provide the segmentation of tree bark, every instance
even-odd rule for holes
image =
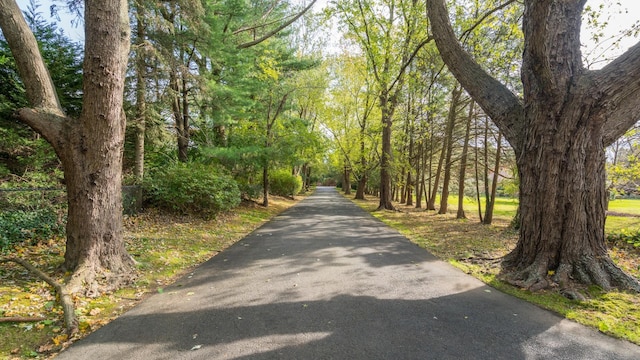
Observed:
[[[486,200],[485,205],[485,215],[482,223],[489,226],[492,222],[495,205],[495,201],[496,195],[497,185],[499,178],[499,174],[501,154],[502,150],[501,144],[502,140],[502,135],[500,132],[498,135],[496,152],[493,173],[493,177],[491,183],[491,187],[489,190],[488,183],[488,177],[485,183],[485,187],[487,190],[485,197]],[[488,167],[488,160],[486,166],[484,167]]]
[[[590,72],[582,66],[580,48],[581,15],[585,1],[550,0],[546,1],[525,0],[523,27],[525,40],[522,65],[523,99],[519,99],[503,85],[489,75],[461,48],[454,35],[443,0],[427,1],[433,35],[445,63],[474,99],[495,122],[515,151],[520,178],[520,233],[517,247],[504,259],[502,277],[509,282],[534,290],[544,288],[554,282],[563,287],[570,287],[574,281],[584,284],[594,284],[606,289],[617,287],[640,292],[640,282],[617,268],[607,253],[604,231],[606,195],[605,186],[605,148],[632,126],[640,116],[640,100],[637,96],[640,86],[640,43],[600,70]]]
[[[343,191],[345,195],[351,195],[351,169],[347,166],[349,165],[345,165],[343,175]]]
[[[443,184],[441,193],[440,206],[438,214],[446,214],[448,210],[448,205],[449,187],[451,175],[451,169],[452,165],[451,161],[453,149],[453,132],[456,120],[456,113],[458,104],[462,91],[458,89],[456,84],[456,88],[453,89],[449,112],[448,116],[444,142],[447,146],[443,147],[443,152],[445,152]]]
[[[66,287],[72,292],[82,291],[89,295],[95,295],[103,290],[114,289],[134,278],[134,261],[126,252],[122,235],[122,222],[121,177],[125,122],[123,107],[124,80],[128,56],[130,33],[126,0],[106,2],[91,0],[85,2],[85,56],[83,68],[84,76],[83,86],[84,104],[80,117],[76,120],[65,117],[55,95],[55,90],[39,53],[37,45],[14,0],[0,0],[0,26],[15,57],[22,77],[26,85],[27,95],[33,108],[20,109],[17,116],[51,143],[62,163],[68,197],[67,240],[64,267],[74,272]]]
[[[390,108],[388,94],[381,96],[380,105],[379,105],[382,111],[382,150],[380,162],[380,186],[379,205],[377,210],[387,209],[388,210],[396,210],[392,202],[391,173],[392,151],[391,143],[392,123],[392,115],[393,111]]]
[[[443,165],[445,159],[447,142],[446,137],[443,137],[443,142],[436,171],[431,190],[427,204],[427,210],[435,210],[435,204],[437,193],[439,187],[439,183]]]
[[[469,111],[466,123],[464,142],[461,156],[461,160],[458,181],[458,206],[456,218],[459,219],[466,219],[466,215],[464,209],[465,183],[466,169],[467,165],[468,153],[468,148],[470,136],[471,121],[472,121],[474,114],[474,108],[475,104],[472,99],[469,106]]]
[[[136,18],[137,22],[136,29],[136,35],[137,39],[136,46],[136,108],[135,131],[134,169],[134,175],[138,181],[142,181],[144,176],[145,140],[147,108],[146,95],[147,91],[146,80],[146,57],[143,49],[146,37],[145,10],[143,5],[139,1],[135,1],[136,11]]]

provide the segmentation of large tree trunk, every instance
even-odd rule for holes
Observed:
[[[19,117],[46,138],[53,146],[63,165],[68,195],[68,205],[67,242],[64,266],[73,273],[67,285],[73,293],[82,290],[92,296],[103,290],[113,289],[134,278],[134,262],[125,250],[122,232],[121,176],[125,121],[122,105],[125,73],[128,56],[130,33],[128,19],[127,0],[105,2],[95,0],[85,1],[85,50],[83,91],[84,103],[80,118],[76,120],[65,117],[55,95],[55,90],[38,51],[38,47],[15,1],[0,0],[0,26],[11,48],[26,86],[28,98],[34,109],[20,109]]]
[[[640,43],[601,70],[589,72],[582,67],[580,48],[581,15],[585,1],[541,1],[525,0],[523,27],[525,39],[522,67],[524,97],[521,101],[506,87],[487,74],[460,46],[455,37],[443,0],[434,0],[427,3],[433,35],[445,63],[470,94],[494,121],[515,150],[520,178],[520,237],[516,247],[504,260],[502,277],[512,283],[534,290],[548,287],[551,281],[568,288],[575,281],[584,284],[594,284],[606,289],[617,287],[640,291],[640,282],[617,268],[607,253],[604,231],[606,196],[605,185],[605,147],[624,134],[640,117],[640,80]]]

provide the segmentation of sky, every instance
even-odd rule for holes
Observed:
[[[606,38],[612,36],[640,21],[640,0],[588,0],[585,5],[597,8],[603,5],[603,14],[600,21],[606,21],[609,25],[605,28]],[[609,61],[600,61],[597,59],[611,59],[620,54],[640,40],[640,38],[629,38],[621,42],[619,48],[611,48],[612,41],[606,41],[597,47],[590,38],[589,32],[585,24],[583,24],[582,36],[583,50],[583,54],[589,58],[587,62],[588,67],[594,69],[605,65]],[[59,8],[58,14],[62,21],[58,25],[72,40],[79,41],[83,41],[84,37],[84,32],[82,26],[72,26],[71,22],[75,17],[75,15],[67,14],[60,1],[53,1]],[[45,18],[50,17],[49,8],[52,3],[52,0],[37,0],[41,5],[39,10]],[[16,0],[22,9],[26,9],[30,0]],[[601,55],[599,58],[595,55]],[[327,4],[324,0],[323,4]]]

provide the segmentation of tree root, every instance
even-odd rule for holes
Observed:
[[[65,326],[67,334],[70,336],[74,334],[78,331],[78,324],[75,315],[73,301],[70,294],[64,286],[33,266],[28,262],[22,259],[10,257],[0,258],[0,263],[4,263],[13,262],[20,265],[53,287],[58,295],[59,301],[63,309]]]
[[[503,262],[503,268],[500,275],[500,279],[515,286],[532,291],[537,291],[553,287],[559,288],[562,295],[572,300],[582,300],[586,298],[576,289],[589,285],[596,285],[606,291],[617,289],[621,291],[631,291],[640,294],[640,282],[632,276],[627,274],[618,267],[608,258],[601,258],[585,257],[574,263],[563,262],[555,269],[549,269],[542,263],[534,263],[522,269],[512,266],[507,262]]]
[[[104,293],[114,291],[125,285],[129,284],[135,280],[136,276],[133,258],[130,257],[122,261],[122,268],[110,271],[102,268],[99,265],[88,262],[82,263],[76,267],[71,277],[67,280],[66,287],[70,293],[77,293],[90,298],[94,298]]]

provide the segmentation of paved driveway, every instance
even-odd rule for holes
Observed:
[[[315,193],[198,268],[193,273],[146,300],[119,318],[62,352],[56,359],[451,359],[640,359],[640,347],[613,339],[495,290],[430,255],[341,196],[332,188],[319,188]]]

